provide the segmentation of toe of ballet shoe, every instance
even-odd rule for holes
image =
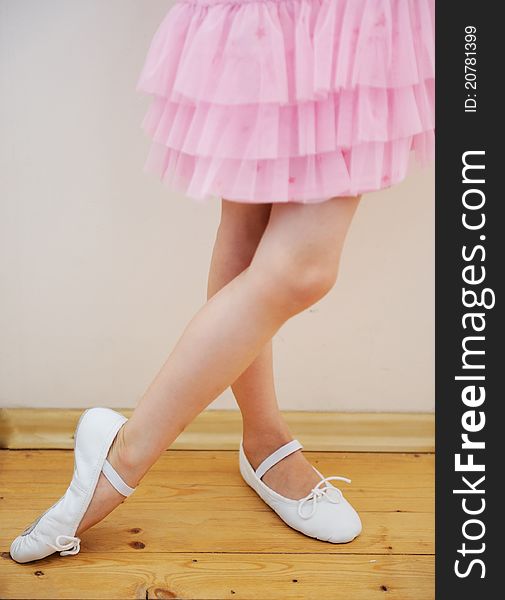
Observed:
[[[30,562],[28,561],[33,560],[30,550],[27,548],[22,536],[17,536],[12,542],[10,546],[9,553],[11,558],[15,561],[19,563]]]
[[[329,534],[326,541],[337,544],[350,542],[360,535],[362,528],[362,524],[358,514],[351,505],[347,503],[347,507],[345,511],[345,515],[342,515],[332,523],[329,524]]]
[[[354,539],[361,533],[362,527],[361,521],[357,513],[351,505],[342,497],[341,501],[337,504],[324,500],[317,503],[314,513],[308,518],[300,518],[298,511],[286,511],[284,516],[288,517],[287,522],[296,529],[308,536],[313,537],[319,540],[337,544],[350,542]]]
[[[68,535],[59,534],[55,536],[47,533],[47,527],[43,526],[40,530],[32,531],[28,534],[22,534],[16,537],[12,542],[9,551],[10,557],[15,561],[19,563],[24,563],[42,559],[52,554],[58,550],[61,555],[76,554],[80,551],[80,538]]]
[[[33,537],[20,535],[13,540],[10,547],[9,554],[13,560],[19,563],[24,563],[44,558],[55,552],[54,548],[53,548]]]
[[[10,546],[9,553],[11,558],[15,561],[19,563],[24,563],[39,558],[39,552],[34,553],[33,548],[30,548],[30,544],[26,542],[26,536],[22,536],[20,535],[13,540]]]

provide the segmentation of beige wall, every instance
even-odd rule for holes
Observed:
[[[0,331],[0,403],[4,406],[134,406],[190,318],[205,299],[206,274],[219,213],[218,201],[203,207],[170,192],[141,170],[149,143],[139,127],[149,100],[133,90],[150,38],[171,2],[156,0],[0,0]],[[274,339],[280,402],[284,409],[432,411],[434,403],[433,301],[434,205],[432,170],[416,171],[405,181],[393,189],[367,195],[360,206],[345,249],[339,282],[329,295],[310,310],[287,323]],[[217,409],[235,406],[228,392],[210,406]]]

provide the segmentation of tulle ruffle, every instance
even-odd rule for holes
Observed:
[[[407,176],[410,151],[423,166],[434,159],[434,0],[179,0],[170,10],[154,34],[136,89],[154,97],[141,126],[154,141],[144,168],[197,200],[217,195],[246,202],[318,201],[336,195],[350,195],[390,186]]]
[[[184,191],[188,197],[199,200],[214,196],[245,202],[319,202],[335,196],[349,196],[384,188],[400,182],[404,178],[409,166],[409,150],[413,150],[426,160],[430,160],[433,143],[433,131],[429,131],[387,142],[366,142],[345,150],[341,149],[331,152],[294,157],[254,160],[229,159],[212,156],[206,157],[187,154],[153,142],[144,170],[155,174],[170,187]]]
[[[161,96],[154,98],[142,124],[145,131],[158,143],[190,155],[250,160],[294,157],[329,152],[367,142],[385,142],[408,137],[434,128],[433,112],[434,90],[433,80],[427,80],[413,86],[387,89],[362,87],[336,92],[326,99],[285,105],[270,103],[225,106],[208,103],[172,102]]]

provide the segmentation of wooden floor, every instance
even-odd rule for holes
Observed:
[[[238,469],[237,450],[195,450],[175,449],[167,451],[146,475],[136,492],[104,521],[82,535],[81,554],[61,558],[57,553],[43,560],[22,565],[15,563],[8,555],[10,541],[64,493],[73,472],[73,453],[69,450],[4,450],[0,451],[0,552],[0,599],[151,599],[155,598],[261,600],[431,600],[434,596],[434,518],[433,485],[434,455],[430,453],[401,453],[305,451],[305,455],[325,475],[341,475],[351,477],[353,484],[341,486],[362,517],[363,532],[352,544],[336,545],[314,540],[291,529],[243,482]]]

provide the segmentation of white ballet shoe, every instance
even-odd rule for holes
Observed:
[[[107,459],[108,452],[119,430],[128,419],[110,408],[94,407],[83,412],[76,427],[74,437],[74,470],[71,482],[66,492],[59,500],[43,513],[12,542],[10,549],[10,555],[16,562],[23,563],[44,558],[58,550],[61,556],[77,554],[80,550],[80,538],[74,535],[90,503],[102,471],[116,490],[124,496],[129,496],[135,489],[126,484]]]
[[[300,499],[291,499],[283,496],[265,484],[261,479],[268,470],[284,458],[299,449],[304,448],[298,440],[292,440],[275,451],[270,455],[254,470],[245,455],[242,441],[240,442],[239,457],[240,473],[247,484],[254,489],[264,502],[274,510],[284,522],[294,529],[308,536],[324,541],[335,543],[344,543],[352,541],[362,530],[361,521],[356,511],[344,497],[340,489],[327,482],[331,480],[340,480],[350,483],[349,479],[337,476],[325,477],[314,467],[321,480],[306,496]]]

